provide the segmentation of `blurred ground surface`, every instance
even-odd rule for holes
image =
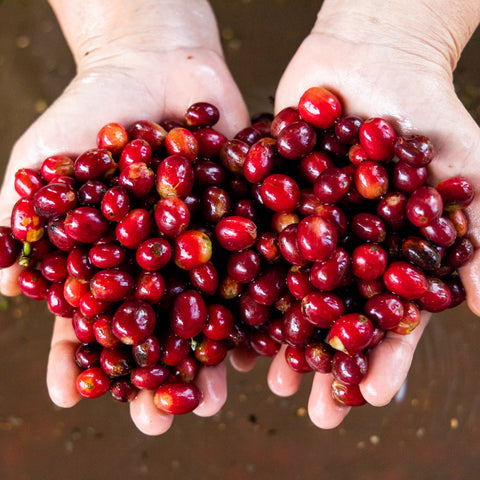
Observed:
[[[268,362],[260,362],[255,371],[247,375],[229,371],[229,401],[217,416],[205,419],[190,415],[176,419],[173,428],[162,437],[152,438],[140,434],[131,423],[126,406],[108,398],[82,402],[71,410],[60,410],[48,398],[44,378],[52,320],[46,309],[33,302],[17,299],[0,301],[0,476],[2,480],[154,478],[171,479],[281,479],[430,480],[479,478],[480,465],[479,320],[462,307],[434,318],[421,341],[407,383],[401,393],[389,406],[379,409],[367,406],[353,411],[340,427],[331,431],[320,431],[313,426],[306,415],[309,377],[297,394],[287,400],[273,396],[265,385]],[[28,126],[60,93],[74,73],[73,63],[47,2],[3,0],[0,4],[0,158],[3,169],[15,140]],[[320,1],[288,0],[215,0],[213,4],[218,16],[228,62],[252,113],[270,110],[276,84],[291,55],[312,26]],[[455,77],[457,89],[466,106],[478,121],[480,117],[480,32],[476,33],[465,51]]]

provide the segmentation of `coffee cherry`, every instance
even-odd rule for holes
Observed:
[[[360,240],[369,242],[380,243],[384,241],[386,237],[386,228],[384,222],[380,216],[369,213],[358,213],[353,218],[351,224],[351,230]]]
[[[159,363],[151,366],[143,366],[135,367],[131,372],[130,376],[132,384],[138,389],[155,390],[166,382],[170,374],[169,368],[165,365]]]
[[[388,330],[397,326],[402,320],[404,316],[404,308],[402,300],[396,295],[388,293],[380,293],[373,296],[368,299],[364,309],[365,313],[375,326],[384,330]]]
[[[263,305],[255,301],[250,292],[246,291],[241,294],[239,298],[239,313],[242,320],[248,325],[255,326],[266,324],[270,319],[272,315],[272,307],[268,305]]]
[[[447,217],[452,223],[454,227],[457,236],[462,237],[466,235],[468,231],[468,223],[467,218],[465,214],[462,210],[456,210],[448,212]]]
[[[337,203],[343,198],[350,188],[351,182],[351,178],[342,168],[332,167],[324,170],[318,177],[315,182],[313,189],[315,195],[321,202],[330,203]]]
[[[339,118],[342,112],[342,106],[338,98],[333,93],[322,87],[311,87],[301,97],[298,106],[298,110],[301,116],[305,121],[311,123],[315,128],[326,129],[332,127],[337,119]]]
[[[305,359],[309,367],[313,370],[320,373],[330,373],[332,366],[332,361],[335,350],[330,347],[327,343],[321,342],[314,342],[316,343],[311,343],[305,347]]]
[[[265,261],[274,263],[281,259],[281,253],[279,248],[278,239],[278,235],[272,232],[263,232],[259,237],[255,245],[257,251],[262,257]]]
[[[207,295],[214,295],[217,291],[219,284],[219,277],[218,272],[216,268],[212,262],[208,262],[204,264],[189,270],[189,274],[190,280],[193,286],[197,289],[203,293]]]
[[[473,258],[474,252],[474,248],[472,242],[466,237],[462,237],[457,239],[453,245],[447,249],[445,256],[446,263],[452,267],[457,269],[469,262]]]
[[[289,160],[299,160],[309,154],[313,149],[316,143],[317,139],[316,133],[313,127],[308,123],[304,121],[299,121],[290,124],[283,128],[278,135],[276,145],[279,154],[283,157]]]
[[[206,126],[210,127],[214,125],[218,122],[220,115],[219,111],[217,107],[209,103],[205,102],[198,102],[189,106],[184,116],[186,121],[187,125],[192,126],[198,127],[200,126],[204,127]]]
[[[36,170],[29,168],[21,168],[15,173],[14,182],[14,186],[15,190],[21,197],[25,197],[32,196],[41,188],[45,185],[45,181],[41,174]]]
[[[162,238],[157,238],[153,237],[146,240],[139,245],[135,255],[137,264],[144,270],[151,271],[159,270],[165,266],[170,260],[172,256],[172,250],[169,242]]]
[[[388,160],[393,156],[394,150],[394,143],[397,136],[391,124],[382,118],[370,118],[361,125],[359,133],[359,140],[369,159],[376,161],[383,161]]]
[[[384,274],[383,279],[387,288],[393,293],[398,295],[406,299],[411,300],[419,298],[427,291],[427,279],[424,273],[419,269],[404,261],[398,261],[390,264]]]
[[[270,138],[264,138],[252,145],[247,154],[243,167],[243,174],[248,181],[252,183],[260,182],[273,172],[275,156],[275,141]]]
[[[300,121],[301,119],[298,109],[293,107],[287,107],[278,112],[272,121],[270,129],[272,137],[277,138],[281,131],[287,126],[292,123]]]
[[[51,284],[42,276],[41,271],[31,268],[27,268],[19,273],[18,283],[21,293],[27,297],[36,300],[46,300],[48,296],[48,292]]]
[[[357,247],[352,254],[352,273],[357,277],[364,280],[373,280],[382,276],[386,269],[388,260],[387,253],[382,247],[374,244],[364,244]]]
[[[363,122],[361,118],[357,116],[344,116],[339,118],[334,127],[335,136],[337,137],[339,141],[345,144],[350,144],[352,145],[358,143],[359,134],[360,128]]]
[[[359,406],[364,405],[366,401],[363,396],[358,385],[349,385],[342,382],[336,379],[334,379],[332,383],[332,396],[336,402],[344,406]]]
[[[151,191],[155,181],[154,173],[152,169],[142,162],[137,162],[125,167],[120,173],[118,181],[118,186],[124,188],[132,196],[138,198],[144,197]]]
[[[273,174],[264,179],[260,189],[260,193],[263,205],[276,212],[285,213],[293,211],[297,206],[300,199],[300,190],[296,182],[289,176],[281,174]]]
[[[432,187],[425,186],[419,188],[412,193],[409,198],[406,207],[406,214],[411,223],[418,227],[424,227],[429,225],[441,216],[443,209],[443,201],[441,196],[437,190]]]
[[[348,157],[350,161],[353,165],[357,166],[364,161],[368,160],[368,156],[364,148],[359,144],[355,144],[350,147],[350,148],[348,152]]]
[[[377,199],[386,193],[387,193],[389,184],[388,175],[386,169],[378,162],[371,160],[366,160],[356,167],[354,180],[356,189],[361,196],[367,199]]]
[[[201,333],[207,322],[207,306],[201,294],[193,290],[188,290],[178,295],[174,302],[172,311],[170,317],[170,324],[174,333],[181,337],[187,339],[192,338]]]
[[[86,398],[96,398],[105,394],[110,389],[110,377],[99,367],[92,367],[81,372],[76,379],[76,389],[80,395]]]
[[[450,307],[452,297],[448,285],[439,278],[429,276],[427,279],[427,291],[417,300],[421,309],[431,312],[440,312]]]
[[[93,207],[88,207],[79,207],[69,211],[66,216],[64,224],[65,228],[65,233],[74,240],[84,243],[93,243],[98,240],[107,233],[109,227],[108,223],[99,210]]]
[[[84,182],[88,180],[98,180],[102,181],[109,180],[113,175],[115,171],[116,165],[111,153],[107,149],[91,149],[83,153],[75,160],[74,167],[74,174],[77,180],[81,182]]]
[[[440,247],[449,247],[454,243],[457,236],[459,232],[453,222],[448,217],[441,216],[427,225],[420,228],[421,234],[428,240]]]
[[[218,304],[210,304],[207,309],[208,311],[208,318],[203,330],[204,335],[213,340],[224,340],[229,336],[233,329],[234,321],[233,313],[225,306]]]
[[[220,340],[214,340],[205,336],[199,340],[201,341],[196,342],[194,350],[194,355],[197,360],[203,365],[209,366],[213,366],[217,365],[222,362],[225,358],[227,353],[227,342]]]
[[[120,172],[124,170],[128,166],[138,162],[151,166],[152,158],[152,149],[147,141],[140,139],[136,139],[127,143],[123,149],[121,153],[119,158],[118,165]]]
[[[373,335],[373,326],[370,320],[364,315],[356,313],[349,313],[336,320],[329,331],[327,339],[330,346],[349,355],[354,355],[360,352],[369,345]]]
[[[260,271],[261,267],[261,263],[259,255],[253,249],[247,249],[240,251],[234,252],[228,256],[227,267],[228,275],[233,279],[241,283],[250,283],[256,278]]]
[[[103,126],[98,132],[96,141],[98,149],[106,149],[110,151],[114,157],[118,156],[122,151],[128,142],[129,140],[128,134],[125,127],[115,122],[111,122]]]
[[[177,127],[170,130],[167,135],[165,141],[165,148],[170,155],[177,154],[181,155],[193,162],[197,156],[199,148],[198,143],[195,137],[187,128]]]
[[[194,171],[190,161],[186,157],[175,154],[167,157],[161,162],[157,170],[155,183],[157,191],[162,198],[171,196],[176,197],[185,197],[190,193],[193,187],[194,179]]]
[[[307,265],[309,262],[304,256],[300,250],[298,243],[298,224],[292,224],[287,227],[280,232],[278,239],[278,245],[283,258],[287,260],[290,264],[295,265]]]
[[[177,415],[186,414],[192,412],[200,403],[202,396],[200,390],[196,387],[194,383],[178,382],[174,383],[168,383],[159,387],[155,393],[154,398],[154,402],[157,408],[167,413]]]
[[[114,314],[112,320],[112,333],[123,343],[129,345],[133,345],[141,343],[149,336],[153,333],[156,322],[155,312],[149,304],[140,300],[137,299],[133,300],[128,300],[121,304]]]
[[[442,198],[445,210],[449,211],[453,211],[467,207],[473,201],[474,195],[474,190],[470,181],[464,177],[451,177],[453,178],[443,180],[437,184],[435,188]]]
[[[126,255],[124,249],[115,243],[109,243],[105,244],[94,245],[89,251],[88,254],[90,262],[96,267],[102,269],[106,269],[118,267],[124,262]]]
[[[312,261],[325,261],[332,255],[335,250],[337,242],[337,233],[333,224],[329,221],[321,217],[312,215],[306,217],[298,224],[297,239],[299,250],[306,259]]]
[[[288,345],[285,350],[285,359],[288,366],[294,371],[298,373],[307,373],[313,370],[310,365],[307,361],[305,355],[305,350],[303,347]]]
[[[300,173],[302,180],[311,185],[314,184],[320,174],[325,170],[334,166],[332,159],[326,154],[315,150],[305,157],[301,159],[300,164]]]
[[[250,248],[255,242],[257,238],[257,228],[253,221],[246,218],[238,216],[230,216],[220,220],[215,227],[215,231],[216,239],[223,248],[230,251],[236,251]]]
[[[333,293],[319,292],[315,291],[310,293],[309,293],[302,298],[301,305],[302,312],[308,321],[319,328],[326,329],[330,328],[337,319],[345,313],[345,307],[340,297]]]
[[[100,365],[102,369],[110,378],[117,377],[121,377],[129,374],[134,367],[134,362],[131,353],[131,349],[124,345],[120,345],[115,347],[103,349],[100,356]]]
[[[268,333],[261,331],[257,331],[250,336],[249,341],[249,346],[256,354],[261,356],[272,357],[277,354],[280,348],[281,344],[277,341],[272,338]]]
[[[133,290],[135,283],[133,277],[126,271],[115,269],[106,269],[95,273],[90,281],[90,289],[95,298],[108,302],[118,302],[128,297]]]
[[[100,356],[102,348],[99,344],[95,343],[81,343],[77,348],[75,354],[75,362],[79,367],[83,369],[87,369],[93,367],[98,367],[100,364]]]
[[[130,138],[133,139],[141,139],[146,141],[150,146],[153,152],[157,152],[161,150],[164,144],[167,133],[163,127],[154,121],[148,120],[139,120],[132,124],[127,130]]]
[[[13,265],[17,259],[20,253],[21,245],[19,241],[14,237],[12,229],[9,227],[0,226],[0,268],[7,268]]]
[[[385,223],[391,230],[396,231],[404,227],[407,221],[406,208],[408,198],[403,192],[389,192],[381,198],[377,204],[376,213]]]
[[[432,143],[429,138],[421,135],[413,135],[409,137],[398,136],[395,140],[394,145],[394,153],[399,159],[415,168],[423,167],[429,164],[433,159],[435,154]]]
[[[74,160],[68,156],[62,155],[53,155],[48,157],[43,161],[40,169],[40,173],[43,178],[48,182],[64,176],[69,177],[74,177]]]
[[[221,187],[226,185],[228,176],[227,172],[223,166],[211,160],[199,158],[194,162],[195,187],[201,189],[212,186],[217,186]]]
[[[130,209],[130,200],[127,191],[123,187],[115,186],[106,191],[101,203],[101,209],[102,213],[107,220],[119,222],[121,220],[126,216]]]
[[[244,166],[249,149],[249,145],[244,141],[237,139],[232,139],[224,142],[220,150],[219,155],[221,163],[228,171],[236,175],[243,175]]]
[[[424,238],[414,236],[410,236],[402,243],[402,252],[405,259],[425,271],[434,271],[441,267],[441,255],[438,249],[426,239]]]
[[[341,351],[337,351],[332,358],[331,370],[335,380],[344,384],[351,385],[358,385],[365,377],[367,373],[368,367],[367,357],[361,352],[354,355],[348,355]]]
[[[152,305],[154,305],[160,302],[164,296],[166,289],[165,279],[161,273],[157,271],[149,272],[151,271],[143,271],[137,276],[134,294],[135,298],[142,300]]]
[[[212,244],[209,236],[202,232],[194,230],[189,230],[175,237],[173,248],[173,260],[177,266],[185,270],[190,270],[205,264],[209,261],[212,255]]]
[[[195,357],[191,354],[188,354],[182,361],[176,365],[174,367],[168,378],[168,382],[192,382],[196,379],[199,368],[199,363]]]
[[[404,162],[399,162],[395,164],[392,174],[392,184],[394,189],[404,192],[408,194],[413,193],[418,188],[424,186],[427,180],[427,169],[424,167],[414,167]]]
[[[205,220],[210,223],[216,223],[229,214],[231,209],[231,203],[229,194],[226,190],[217,186],[212,186],[205,189],[202,194],[201,203],[202,213]]]
[[[11,222],[12,233],[17,240],[25,242],[35,242],[42,238],[45,232],[45,227],[48,220],[35,212],[35,203],[33,197],[25,197],[18,200],[14,206],[12,211]]]
[[[129,378],[125,377],[115,379],[111,382],[110,389],[110,393],[112,398],[116,401],[122,403],[127,403],[133,401],[136,397],[138,390],[136,386],[135,387]]]
[[[117,239],[125,248],[132,249],[138,248],[141,243],[153,235],[155,228],[154,220],[151,214],[146,210],[142,208],[138,208],[129,211],[117,225],[115,231]]]
[[[340,287],[347,278],[350,269],[351,263],[350,257],[342,247],[337,247],[328,260],[314,262],[310,271],[310,281],[314,287],[321,291],[332,291]]]
[[[275,264],[266,267],[264,271],[254,280],[249,285],[249,291],[255,301],[264,305],[272,305],[281,298],[286,291],[287,287],[285,282],[286,270],[285,265]]]
[[[199,156],[210,158],[216,157],[220,152],[223,146],[227,142],[227,138],[220,132],[212,128],[208,127],[204,127],[192,132],[196,139],[198,143],[199,149]]]
[[[169,366],[175,366],[181,363],[189,355],[191,344],[190,339],[182,338],[170,330],[167,330],[159,339],[163,347],[163,351],[161,353],[160,361]]]

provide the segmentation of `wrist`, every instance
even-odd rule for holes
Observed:
[[[112,2],[108,0],[48,0],[55,13],[79,70],[93,63],[114,58],[119,55],[137,55],[143,53],[160,53],[181,48],[191,49],[202,48],[214,51],[221,55],[221,47],[214,14],[207,0],[143,0],[133,2],[129,0],[116,0]]]
[[[411,1],[375,0],[358,0],[354,2],[347,0],[325,0],[319,13],[313,32],[333,36],[339,39],[351,42],[379,46],[396,50],[402,54],[418,57],[441,66],[451,74],[455,68],[463,49],[480,21],[480,2],[476,0],[464,0],[460,9],[457,3],[449,0],[415,0]]]

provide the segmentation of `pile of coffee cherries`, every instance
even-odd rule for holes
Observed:
[[[79,343],[74,359],[81,369],[76,386],[83,397],[95,398],[109,392],[117,401],[131,401],[140,389],[154,390],[156,407],[179,415],[194,410],[203,396],[194,382],[199,366],[220,364],[231,348],[248,347],[259,355],[274,356],[284,343],[286,363],[296,372],[333,372],[332,395],[340,404],[353,406],[365,403],[358,386],[368,371],[368,351],[380,343],[387,331],[408,335],[419,323],[421,310],[436,312],[459,305],[466,295],[456,270],[472,258],[474,249],[467,235],[467,218],[463,211],[474,199],[472,184],[464,177],[447,178],[434,186],[428,185],[427,166],[436,157],[431,141],[423,135],[400,136],[386,119],[344,116],[338,96],[319,86],[305,91],[297,106],[286,108],[274,116],[263,114],[230,140],[214,128],[219,118],[218,108],[208,103],[191,104],[182,120],[138,121],[126,127],[114,122],[99,129],[95,147],[74,158],[58,154],[45,159],[39,170],[21,168],[15,175],[15,189],[21,197],[13,208],[11,226],[0,230],[0,268],[20,262],[24,267],[19,277],[20,290],[29,298],[46,301],[52,314],[70,318]]]

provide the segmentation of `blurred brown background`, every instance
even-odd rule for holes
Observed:
[[[478,345],[480,338],[480,321],[463,307],[434,317],[420,344],[406,385],[389,406],[379,409],[367,406],[354,410],[340,427],[331,431],[320,431],[311,424],[306,413],[310,378],[306,377],[301,390],[291,398],[284,399],[273,396],[266,385],[268,362],[262,361],[250,375],[229,371],[229,398],[223,410],[214,417],[205,419],[190,415],[177,418],[171,430],[161,437],[147,437],[138,432],[131,422],[126,405],[116,403],[107,397],[93,401],[83,401],[73,409],[61,410],[50,402],[45,385],[45,373],[52,319],[44,306],[26,299],[0,299],[0,480],[153,478],[172,479],[283,479],[430,480],[480,478],[480,356]],[[73,62],[47,2],[4,0],[0,2],[0,153],[2,173],[14,142],[29,125],[60,93],[74,73]],[[213,5],[218,17],[227,60],[252,113],[270,110],[276,84],[289,59],[312,26],[322,1],[302,0],[214,0]],[[477,32],[465,51],[455,77],[458,93],[474,117],[480,120],[480,32]]]

